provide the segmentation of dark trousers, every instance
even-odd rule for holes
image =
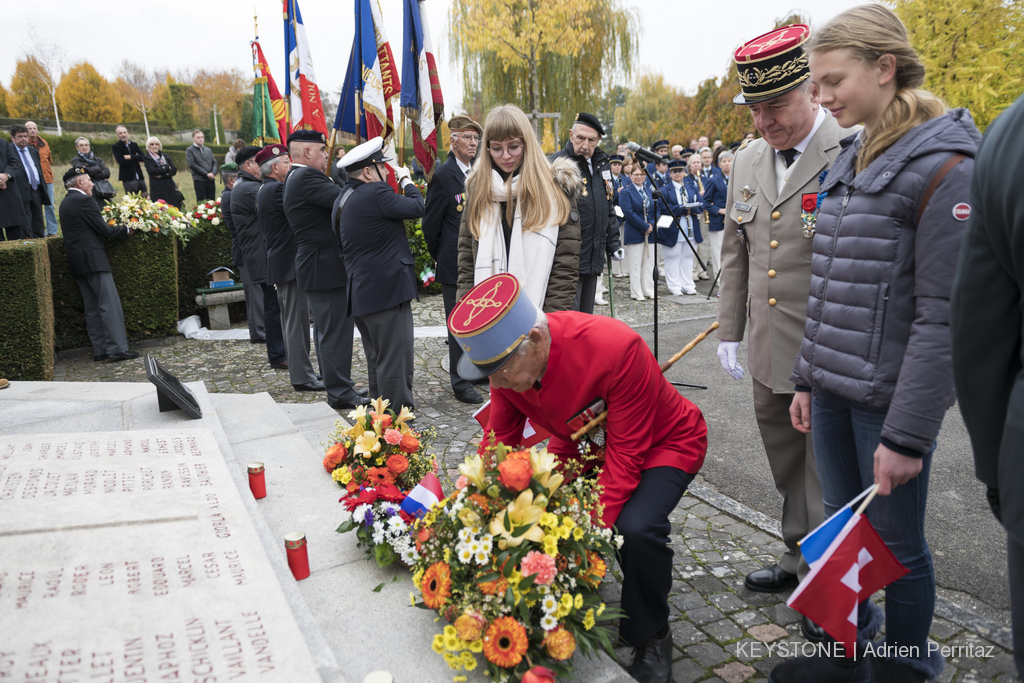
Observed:
[[[215,181],[211,179],[199,179],[193,178],[193,182],[195,190],[196,198],[196,202],[202,202],[206,200],[211,200],[215,199],[216,189]]]
[[[264,318],[267,351],[269,362],[273,364],[284,362],[287,358],[281,321],[279,300],[274,286],[261,282],[258,286],[263,290]]]
[[[398,412],[401,406],[407,406],[410,410],[414,408],[412,389],[414,370],[414,324],[410,302],[406,301],[396,306],[369,314],[355,317],[354,321],[360,332],[367,363],[370,396],[389,399],[391,408]]]
[[[129,351],[128,347],[121,303],[111,272],[93,272],[74,277],[83,297],[86,326],[91,342],[94,356],[113,355]]]
[[[22,238],[24,233],[22,226],[8,226],[4,228],[0,228],[0,240],[9,241],[17,240]]]
[[[129,180],[123,181],[123,185],[125,194],[140,193],[146,196],[147,190],[145,180],[139,179],[137,180]]]
[[[249,330],[250,340],[254,342],[265,341],[266,337],[264,314],[263,289],[249,278],[248,270],[240,264],[237,268],[243,285],[243,291],[245,296],[247,321]]]
[[[24,203],[27,218],[26,229],[22,233],[28,237],[35,238],[41,238],[45,237],[45,225],[41,195],[40,193],[45,191],[45,187],[41,186],[34,190],[30,189],[29,194],[29,200]]]
[[[593,313],[595,303],[597,283],[600,275],[587,275],[579,274],[577,290],[573,310],[591,314]]]
[[[1024,679],[1024,546],[1016,541],[1012,536],[1008,535],[1008,571],[1014,660],[1018,674]]]
[[[473,388],[474,383],[464,379],[458,374],[458,364],[463,354],[462,348],[449,330],[448,338],[449,372],[452,389],[456,391]],[[457,284],[442,284],[442,292],[446,321],[457,302]]]
[[[336,288],[324,290],[305,290],[306,296],[316,324],[316,333],[319,341],[318,356],[329,403],[352,403],[357,398],[351,377],[354,331],[354,321],[347,313],[346,286]]]
[[[668,624],[669,610],[667,599],[672,583],[672,564],[673,552],[669,544],[671,525],[668,516],[676,507],[695,475],[670,467],[657,467],[642,471],[640,483],[630,496],[616,522],[616,527],[625,540],[620,552],[620,562],[623,572],[622,607],[628,618],[620,621],[620,638],[632,646],[639,647],[648,642]]]

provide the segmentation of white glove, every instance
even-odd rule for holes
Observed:
[[[620,248],[611,254],[611,259],[617,262],[623,260],[625,255],[624,248],[620,247]]]
[[[736,359],[736,354],[739,346],[739,342],[722,340],[719,344],[717,354],[721,362],[723,369],[733,378],[738,380],[743,378],[744,374],[744,370],[739,364]]]
[[[391,166],[394,172],[397,180],[400,186],[407,180],[411,182],[411,174],[408,168],[401,166]]]

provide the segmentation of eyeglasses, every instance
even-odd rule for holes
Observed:
[[[496,147],[493,145],[488,145],[488,150],[492,157],[501,158],[507,151],[508,157],[517,158],[523,154],[525,147],[523,143],[519,141],[515,141],[504,147]]]

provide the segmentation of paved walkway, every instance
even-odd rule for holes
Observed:
[[[699,476],[672,516],[676,579],[670,601],[674,607],[672,629],[677,649],[673,680],[677,683],[697,681],[765,681],[771,668],[800,643],[799,615],[784,604],[789,593],[774,595],[753,593],[742,588],[745,573],[773,562],[783,549],[775,522],[713,490]],[[293,392],[287,372],[269,369],[264,346],[241,341],[195,341],[176,337],[142,348],[183,381],[205,381],[209,392],[249,393],[268,392],[279,404],[325,401],[325,394]],[[447,369],[447,349],[443,337],[423,337],[415,340],[417,364],[414,391],[420,425],[437,428],[439,436],[433,447],[450,473],[469,451],[482,432],[471,416],[476,407],[457,402],[451,394]],[[973,620],[970,611],[962,610],[956,621],[936,616],[931,629],[932,639],[949,654],[946,669],[938,681],[1016,681],[1011,653],[998,643],[1008,644],[1007,625]],[[57,381],[145,381],[142,362],[96,363],[83,354],[62,354],[56,365]],[[660,300],[658,313],[661,324],[714,317],[717,306],[715,298],[705,299],[709,283],[702,281],[700,296]],[[627,279],[615,280],[616,317],[634,326],[651,325],[652,302],[642,303],[629,300]],[[441,296],[431,296],[413,304],[417,328],[445,324]],[[365,387],[365,363],[358,343],[354,360],[354,380]],[[630,651],[620,651],[620,661],[629,662]],[[613,583],[607,588],[614,598],[619,586]],[[607,305],[597,311],[608,313]]]

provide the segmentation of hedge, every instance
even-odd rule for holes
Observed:
[[[135,341],[172,335],[176,332],[178,301],[177,266],[177,240],[162,234],[142,233],[120,240],[107,240],[104,245],[111,265],[112,273],[121,300],[128,340]],[[78,286],[69,272],[62,237],[47,239],[51,268],[55,337],[55,346],[58,351],[92,346],[85,327],[84,306]]]
[[[50,278],[50,264],[45,242],[41,240],[0,242],[0,314],[0,376],[8,379],[28,381],[54,380],[54,314]]]
[[[238,282],[238,271],[233,264],[230,246],[230,236],[226,226],[223,224],[208,228],[201,233],[190,238],[184,247],[179,246],[178,257],[178,311],[181,320],[197,313],[205,326],[209,325],[207,310],[195,304],[196,289],[208,286],[209,280],[208,273],[216,267],[226,266],[232,269]],[[233,314],[232,319],[236,320],[245,315],[245,303],[229,304],[229,312]]]

